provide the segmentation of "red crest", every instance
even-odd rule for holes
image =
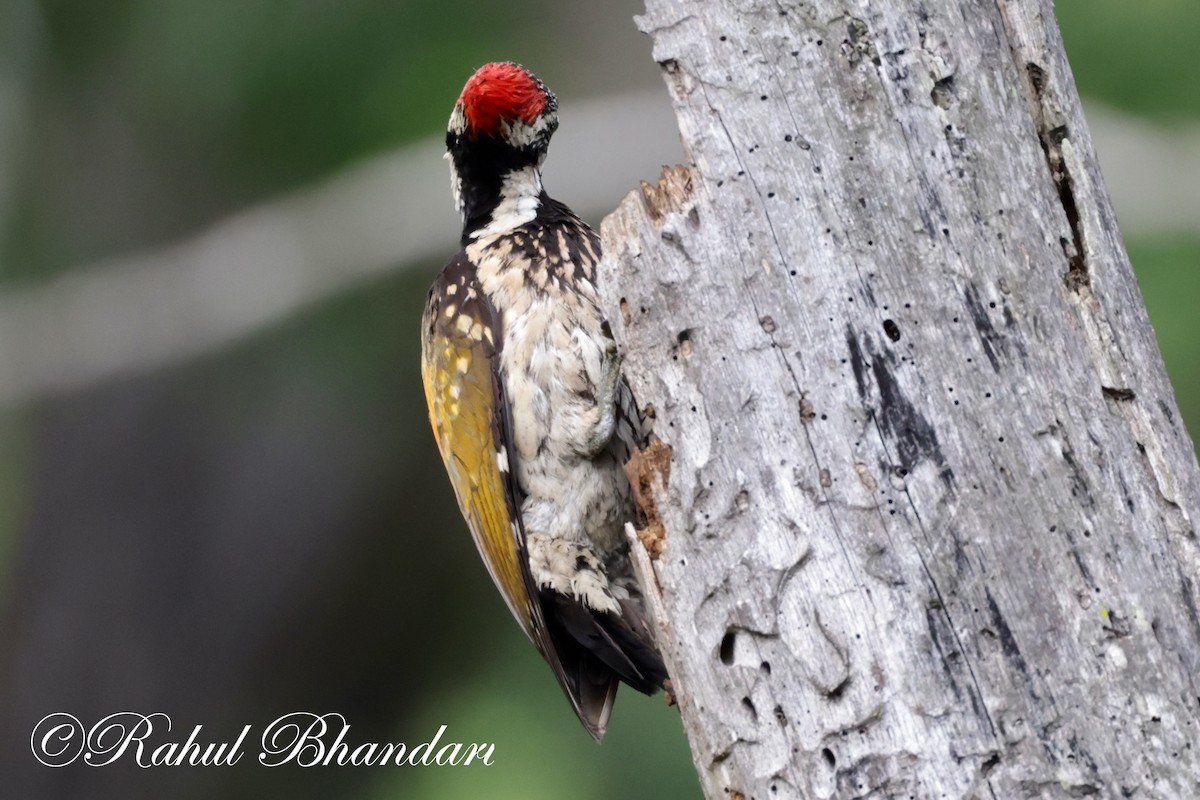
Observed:
[[[470,132],[495,136],[500,134],[501,119],[516,120],[533,123],[546,106],[546,91],[538,80],[524,68],[512,62],[497,62],[487,64],[478,69],[466,83],[458,100],[462,107]]]

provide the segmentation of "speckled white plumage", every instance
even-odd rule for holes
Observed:
[[[480,237],[466,249],[476,266],[482,289],[502,316],[504,332],[501,371],[510,408],[515,451],[507,460],[524,495],[521,507],[533,573],[539,585],[555,588],[601,611],[617,607],[602,569],[623,546],[622,523],[632,515],[627,481],[622,471],[621,456],[633,443],[614,441],[619,375],[615,344],[604,325],[592,282],[585,277],[566,279],[561,270],[577,270],[573,258],[589,258],[588,270],[594,265],[595,252],[548,252],[548,274],[542,286],[525,278],[538,269],[512,247],[511,228]],[[578,574],[596,571],[595,578]]]

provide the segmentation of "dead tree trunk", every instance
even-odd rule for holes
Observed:
[[[605,223],[603,291],[639,401],[655,407],[657,433],[670,449],[640,461],[652,539],[661,547],[648,582],[662,593],[659,630],[702,783],[709,798],[919,798],[1200,797],[1200,554],[1195,536],[1200,477],[1103,185],[1049,0],[824,0],[796,3],[649,0],[641,23],[666,74],[691,167],[667,170],[659,185],[631,195]]]

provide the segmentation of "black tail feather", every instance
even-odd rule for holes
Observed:
[[[593,610],[577,600],[549,589],[541,590],[543,612],[556,647],[565,666],[569,663],[576,664],[595,681],[597,671],[608,673],[640,692],[650,695],[658,691],[667,677],[665,666],[653,643],[639,609],[630,601],[621,601],[621,615]]]

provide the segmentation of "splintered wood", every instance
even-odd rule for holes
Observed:
[[[664,166],[656,186],[643,180],[640,187],[645,209],[651,221],[660,225],[666,215],[673,212],[682,213],[695,210],[689,206],[693,189],[690,169],[682,165]]]
[[[636,533],[653,562],[662,555],[665,534],[655,498],[655,483],[660,491],[665,491],[669,483],[671,448],[657,438],[653,438],[646,447],[635,451],[624,467],[633,491],[635,503],[640,513]]]

